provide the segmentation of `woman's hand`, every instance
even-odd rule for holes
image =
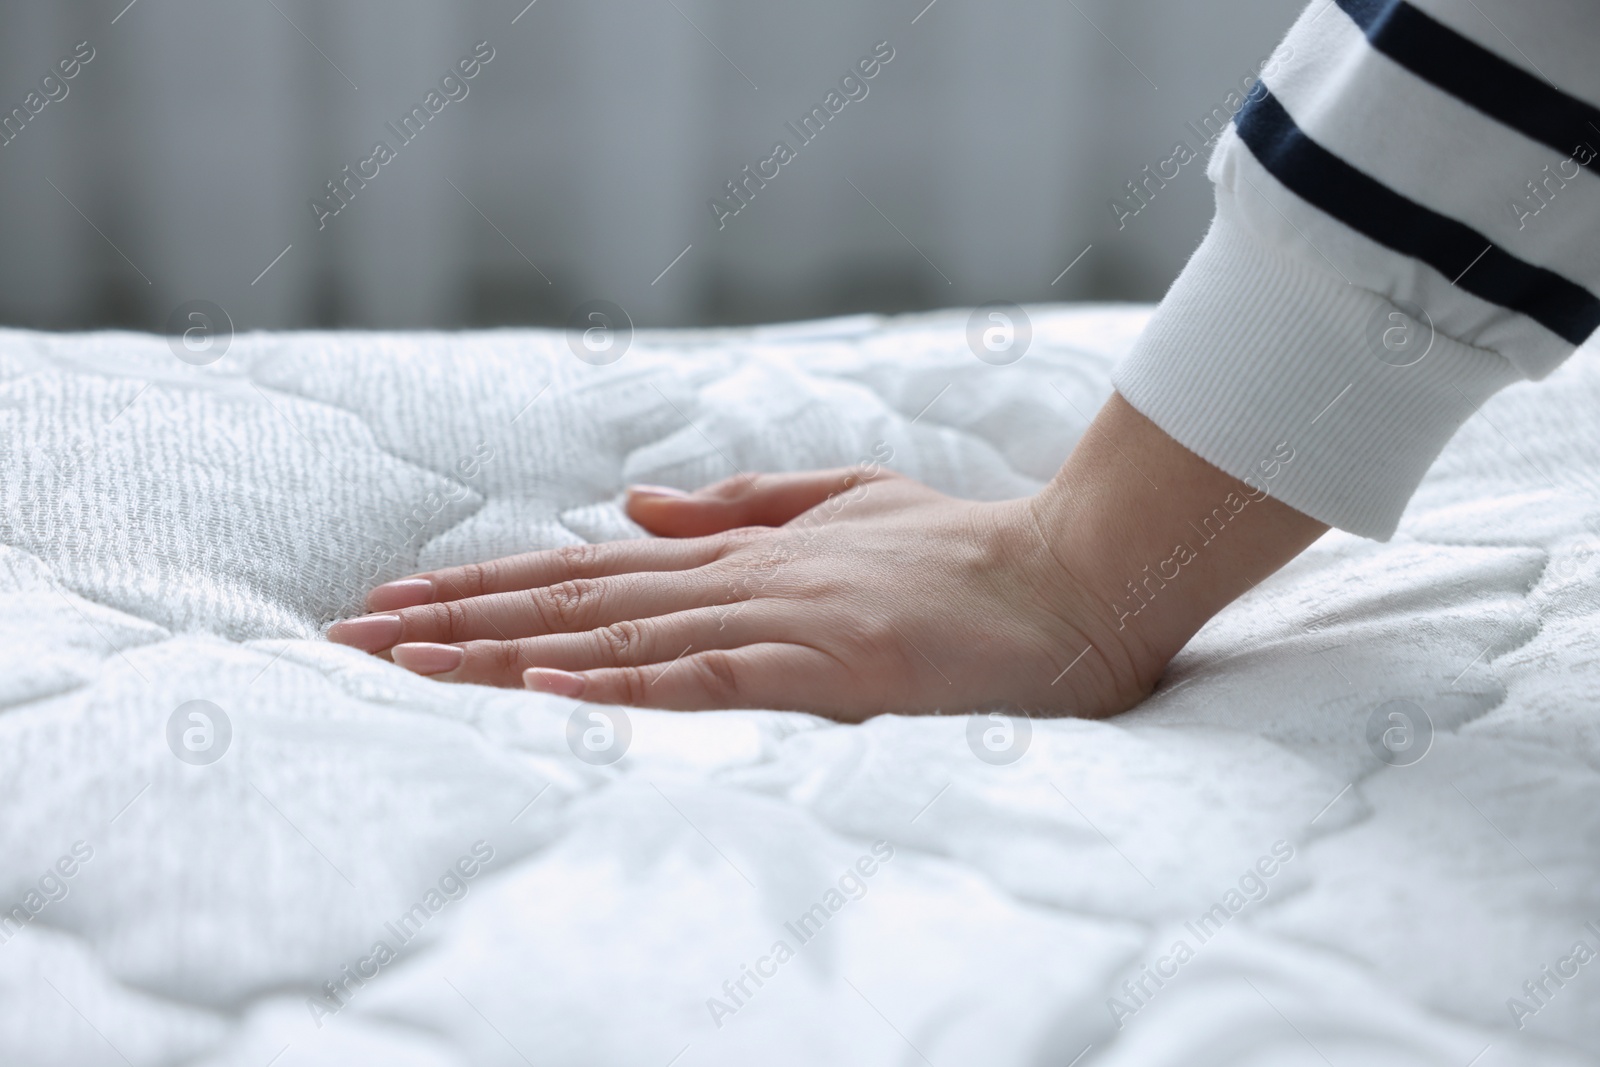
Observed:
[[[592,702],[693,709],[740,707],[811,710],[853,722],[883,712],[962,711],[990,701],[1050,711],[1100,715],[1134,702],[1155,678],[1138,670],[1083,591],[1052,557],[1026,500],[985,505],[956,500],[896,474],[838,470],[735,478],[688,497],[641,489],[630,493],[628,511],[643,526],[668,538],[579,546],[444,570],[373,590],[368,604],[387,613],[336,624],[329,637],[374,652],[389,649],[396,663],[444,680],[527,687]]]
[[[1298,552],[1326,528],[1264,496],[1236,518],[1225,548],[1202,549],[1148,604],[1130,597],[1125,584],[1143,577],[1139,566],[1170,556],[1175,537],[1195,538],[1186,523],[1243,486],[1184,450],[1115,396],[1059,476],[1036,497],[998,503],[961,502],[899,475],[864,469],[738,477],[693,494],[639,487],[629,494],[629,515],[661,538],[577,546],[433,572],[375,588],[367,603],[375,614],[334,624],[329,639],[391,656],[397,664],[442,680],[529,688],[591,702],[691,710],[740,707],[808,710],[853,722],[884,712],[959,712],[999,702],[1039,713],[1103,716],[1130,707],[1152,689],[1168,659],[1216,609]],[[1171,489],[1159,491],[1139,471],[1165,478]]]

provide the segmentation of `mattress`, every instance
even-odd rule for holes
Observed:
[[[1333,533],[1205,626],[1141,707],[1108,721],[888,716],[849,726],[795,713],[594,711],[548,695],[436,683],[322,638],[371,584],[427,568],[559,545],[643,535],[618,506],[628,482],[694,487],[742,471],[848,465],[888,441],[898,470],[962,497],[1028,494],[1051,475],[1109,392],[1108,368],[1144,324],[1147,308],[1035,307],[1026,355],[1004,366],[974,357],[964,312],[703,332],[638,332],[619,360],[589,363],[558,332],[246,334],[217,361],[194,366],[156,336],[0,332],[0,907],[0,1064],[254,1065],[784,1064],[1073,1065],[1578,1064],[1600,1058],[1600,638],[1599,359],[1586,350],[1545,382],[1512,387],[1472,416],[1428,477],[1391,544]]]

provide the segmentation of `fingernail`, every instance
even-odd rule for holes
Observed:
[[[394,581],[377,586],[367,594],[366,603],[369,610],[386,611],[434,603],[434,588],[430,579],[418,578]]]
[[[555,669],[533,667],[524,671],[523,678],[525,687],[533,691],[574,698],[581,696],[587,683],[581,675]]]
[[[331,641],[356,647],[370,652],[388,648],[398,640],[402,631],[402,621],[398,615],[372,615],[336,622],[329,630],[327,636]]]
[[[431,675],[458,669],[464,660],[464,650],[451,644],[420,643],[400,643],[392,648],[391,653],[395,663],[408,670],[421,675]]]
[[[643,484],[628,487],[628,495],[633,496],[653,497],[667,499],[683,499],[691,495],[682,490],[665,486]]]

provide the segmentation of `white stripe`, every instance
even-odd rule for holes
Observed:
[[[1529,193],[1526,182],[1544,180],[1566,156],[1467,105],[1371,48],[1360,29],[1341,11],[1319,21],[1311,31],[1289,36],[1296,55],[1267,81],[1274,94],[1310,139],[1401,195],[1473,228],[1502,250],[1600,293],[1600,242],[1593,237],[1594,220],[1600,219],[1600,157],[1591,168],[1564,168],[1573,178],[1553,180],[1544,206]],[[1520,230],[1513,197],[1539,212],[1523,218]],[[1588,143],[1600,152],[1600,131],[1589,131]]]

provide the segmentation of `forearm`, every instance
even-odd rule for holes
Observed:
[[[1103,641],[1118,641],[1150,683],[1210,617],[1303,551],[1329,527],[1270,496],[1273,479],[1296,460],[1290,446],[1265,452],[1249,482],[1232,477],[1191,453],[1114,392],[1056,477],[1034,500],[1035,515],[1055,558],[1094,600]]]

